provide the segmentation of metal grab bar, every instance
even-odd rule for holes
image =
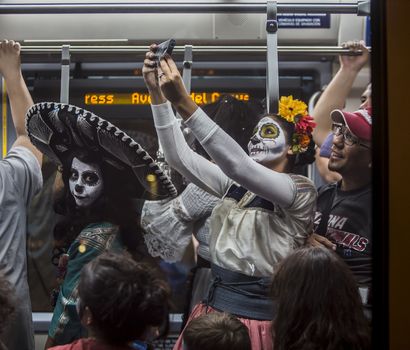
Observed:
[[[363,52],[359,50],[354,52],[340,46],[278,46],[278,53],[295,54],[306,54],[329,55],[359,55]],[[85,53],[89,54],[108,53],[145,53],[150,48],[147,46],[115,46],[111,45],[99,46],[75,46],[70,46],[70,53]],[[266,46],[193,46],[193,51],[196,53],[266,53]],[[21,46],[21,53],[26,54],[57,53],[61,53],[61,46],[57,45],[50,46],[36,45],[32,46],[26,45]],[[173,53],[184,53],[185,46],[175,46]],[[369,51],[372,51],[369,46]]]
[[[25,3],[19,4],[0,4],[0,14],[53,14],[78,13],[88,14],[92,13],[96,14],[109,13],[161,13],[165,14],[174,13],[266,13],[267,6],[266,2],[250,3],[232,3],[226,2],[222,3],[174,3],[148,2],[146,3],[98,3],[94,4],[90,3],[45,3],[29,4]],[[369,15],[362,4],[367,4],[370,0],[348,3],[328,3],[324,2],[310,3],[286,3],[278,4],[278,13],[323,13],[348,14]]]
[[[61,72],[60,98],[60,102],[63,103],[68,104],[69,102],[69,95],[70,73],[70,46],[68,45],[63,45],[62,48]]]

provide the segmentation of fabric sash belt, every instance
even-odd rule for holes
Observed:
[[[210,264],[209,260],[207,260],[203,258],[199,255],[197,257],[197,262],[196,266],[199,268],[206,268],[210,269],[211,268],[211,264]]]
[[[267,277],[257,277],[249,276],[236,272],[230,271],[211,263],[213,280],[209,290],[208,296],[204,303],[218,310],[227,312],[242,318],[261,320],[272,320],[274,315],[274,304],[272,300],[269,296],[269,292],[272,279]]]

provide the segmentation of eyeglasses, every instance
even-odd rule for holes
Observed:
[[[356,144],[360,145],[366,148],[370,148],[370,146],[366,144],[360,142],[360,139],[353,135],[350,131],[344,124],[338,123],[333,123],[332,126],[332,131],[335,136],[338,136],[343,135],[343,140],[345,145],[352,146]]]

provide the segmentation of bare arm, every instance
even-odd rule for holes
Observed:
[[[28,109],[34,104],[23,78],[21,71],[20,54],[20,44],[13,41],[3,40],[0,44],[0,74],[4,76],[12,113],[12,117],[16,132],[17,138],[12,147],[23,146],[29,149],[36,157],[40,165],[42,161],[42,154],[32,145],[27,136],[25,125],[25,116]]]
[[[360,56],[340,56],[340,69],[331,81],[321,96],[314,109],[313,116],[317,125],[313,132],[313,137],[316,144],[320,147],[328,135],[331,131],[331,125],[330,112],[334,109],[342,109],[354,83],[358,73],[367,62],[369,58],[369,53],[363,41],[358,42],[348,42],[342,46],[349,47],[351,51],[362,50],[363,54]]]

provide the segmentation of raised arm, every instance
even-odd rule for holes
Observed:
[[[12,117],[16,132],[17,137],[12,147],[22,146],[28,148],[36,157],[40,165],[42,161],[42,155],[31,143],[27,135],[25,127],[25,116],[28,109],[34,104],[23,78],[21,70],[20,55],[20,44],[11,40],[2,40],[0,43],[0,73],[4,78],[11,107]]]
[[[170,57],[165,57],[160,63],[163,73],[160,77],[159,84],[164,95],[173,105],[208,153],[227,176],[240,184],[247,189],[264,198],[272,202],[277,203],[283,206],[290,206],[294,199],[296,191],[296,187],[290,176],[286,174],[274,171],[252,160],[235,141],[212,121],[192,100],[184,88],[182,79],[174,62]]]
[[[232,182],[219,168],[218,166],[194,152],[187,144],[178,122],[172,110],[170,103],[166,100],[161,91],[158,81],[158,70],[153,59],[154,53],[151,51],[146,54],[143,71],[144,79],[151,97],[151,104],[155,125],[160,143],[162,147],[166,159],[170,166],[178,171],[190,181],[206,191],[218,197],[222,197]],[[151,50],[155,50],[155,46],[151,46]]]
[[[363,53],[359,56],[351,56],[341,55],[339,59],[340,61],[340,69],[323,92],[313,111],[313,116],[317,125],[313,132],[313,137],[316,144],[320,147],[328,135],[331,131],[331,125],[330,112],[335,109],[343,109],[347,98],[350,92],[354,82],[359,72],[369,59],[369,53],[363,41],[356,41],[354,42],[348,42],[343,45],[353,51],[361,50]]]

